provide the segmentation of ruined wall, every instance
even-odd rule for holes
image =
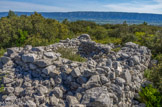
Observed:
[[[108,45],[98,44],[92,41],[89,35],[84,34],[77,38],[71,39],[63,40],[58,43],[52,45],[39,47],[33,47],[28,45],[23,48],[16,47],[7,49],[7,53],[2,57],[0,59],[0,72],[6,74],[2,80],[3,85],[4,83],[5,91],[0,94],[0,102],[7,102],[11,104],[16,107],[18,106],[23,107],[78,107],[130,107],[132,106],[137,107],[145,105],[134,100],[134,97],[138,96],[138,92],[140,88],[142,83],[144,82],[143,75],[144,70],[148,67],[150,61],[151,55],[151,51],[146,47],[135,44],[131,42],[126,43],[119,52],[114,52],[110,50],[114,47],[112,45]],[[89,59],[85,62],[74,62],[67,59],[62,58],[60,53],[55,52],[58,47],[75,48],[80,55]]]

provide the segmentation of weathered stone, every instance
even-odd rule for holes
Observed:
[[[85,88],[89,89],[87,88],[89,88],[101,86],[100,76],[98,75],[93,75],[93,77],[92,75],[86,84],[85,83]]]
[[[74,104],[70,107],[87,107],[85,105],[81,104]]]
[[[24,89],[20,87],[16,87],[14,92],[16,96],[17,95],[18,96],[23,90]]]
[[[22,55],[22,61],[25,62],[34,62],[36,58],[36,55],[34,54],[26,54]]]
[[[100,79],[103,85],[104,84],[105,84],[109,82],[108,78],[104,75],[102,75],[101,74]]]
[[[38,60],[34,63],[40,67],[45,67],[51,64],[51,61],[49,60]]]
[[[48,89],[44,86],[40,86],[38,87],[37,88],[37,93],[42,96],[43,95],[47,93],[48,93]]]
[[[32,46],[31,45],[27,45],[23,48],[26,50],[31,50],[32,48]]]
[[[55,60],[57,59],[57,56],[52,52],[45,52],[44,55],[49,58],[53,58],[51,59]]]
[[[132,59],[133,60],[135,64],[139,64],[140,62],[140,60],[138,56],[133,56]]]
[[[14,88],[12,87],[7,87],[5,90],[5,92],[9,94],[14,92]]]
[[[122,72],[122,68],[119,62],[114,62],[113,65],[114,68],[120,72]]]
[[[37,66],[31,63],[29,64],[29,68],[33,70],[37,68]]]
[[[59,88],[61,87],[55,87],[53,91],[53,94],[58,98],[62,98],[63,96],[63,91]]]
[[[125,44],[126,47],[135,48],[139,47],[138,46],[137,44],[130,42],[129,42]]]
[[[7,96],[5,100],[6,102],[10,102],[14,103],[16,99],[16,96]]]
[[[96,88],[92,88],[86,91],[81,102],[82,104],[86,104],[86,106],[95,107],[110,107],[111,104],[109,95],[106,87],[94,87]]]
[[[26,100],[26,106],[29,107],[36,107],[36,105],[32,100],[28,100],[27,102]]]
[[[0,61],[0,69],[4,68],[3,67],[3,65]]]
[[[123,78],[117,77],[116,79],[116,83],[122,86],[123,84],[124,86],[125,80]]]
[[[78,39],[85,40],[91,40],[90,36],[87,34],[83,34],[79,36]]]
[[[44,47],[34,47],[30,50],[38,52],[43,52],[44,51]]]
[[[86,83],[87,82],[87,78],[82,76],[81,76],[77,78],[77,82],[80,84]]]
[[[131,81],[131,75],[129,71],[127,69],[124,73],[124,77],[127,83],[129,84]]]
[[[53,106],[57,106],[59,102],[59,98],[58,100],[54,95],[52,96],[50,96],[50,104]]]
[[[51,71],[52,72],[56,70],[56,66],[52,65],[51,65],[47,67],[42,70],[42,74],[43,73],[47,75],[49,75]]]
[[[10,61],[10,58],[8,57],[2,56],[4,57],[0,57],[0,63],[1,61],[4,65],[5,64]]]
[[[81,74],[79,68],[75,68],[71,73],[72,76],[75,77],[79,77]]]
[[[12,78],[4,77],[3,78],[3,84],[7,84],[13,82],[13,79]]]
[[[98,73],[94,71],[89,69],[85,69],[87,70],[84,70],[84,75],[85,77],[89,77],[93,75],[96,75]]]
[[[77,97],[71,96],[67,96],[66,99],[67,103],[68,101],[68,106],[71,107],[74,105],[79,103],[77,99],[75,98]]]

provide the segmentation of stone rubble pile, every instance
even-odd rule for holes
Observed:
[[[144,82],[143,75],[144,70],[148,68],[150,62],[151,56],[151,51],[146,47],[135,44],[131,42],[126,43],[124,47],[122,47],[120,51],[116,52],[110,50],[115,47],[112,45],[108,45],[98,44],[91,40],[90,35],[84,34],[79,37],[74,39],[61,40],[59,43],[47,46],[35,47],[28,45],[23,48],[16,47],[7,49],[7,53],[2,57],[0,59],[0,72],[6,75],[2,79],[1,84],[4,84],[4,91],[0,95],[0,103],[11,104],[10,107],[133,107],[143,107],[146,105],[133,99],[136,96],[138,96],[138,92],[140,88],[142,83]],[[76,49],[77,53],[84,57],[88,59],[86,62],[75,62],[61,57],[61,54],[56,52],[59,47],[72,48]]]

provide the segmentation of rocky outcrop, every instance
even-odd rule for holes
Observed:
[[[126,43],[124,47],[122,47],[120,51],[116,52],[110,51],[115,46],[104,44],[98,44],[92,41],[89,35],[85,34],[77,38],[71,39],[63,40],[58,43],[52,45],[39,47],[33,47],[28,45],[23,48],[16,47],[7,49],[7,52],[4,56],[0,58],[0,72],[7,74],[3,77],[2,82],[4,85],[4,92],[0,94],[0,103],[11,104],[10,106],[31,107],[97,107],[130,107],[132,106],[137,107],[145,105],[134,100],[134,96],[137,96],[142,83],[144,82],[143,76],[143,72],[148,66],[150,62],[151,55],[151,51],[146,47],[135,44],[131,42]],[[76,52],[82,56],[88,59],[86,62],[75,62],[61,57],[61,54],[56,52],[59,47],[72,48],[76,49]]]

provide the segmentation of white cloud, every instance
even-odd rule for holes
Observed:
[[[68,11],[68,9],[58,7],[54,6],[43,5],[39,4],[28,3],[22,2],[4,1],[0,1],[0,11],[3,12],[7,11],[8,12],[9,10],[18,11],[27,12],[25,11],[30,12],[36,11],[41,12],[39,11],[44,12],[52,12],[56,11],[54,12],[63,11]]]
[[[162,14],[162,0],[154,0],[155,3],[151,4],[148,4],[140,2],[125,3],[112,4],[104,5],[103,7],[107,8],[109,11],[114,11],[127,12],[131,12],[146,13],[155,13]]]

